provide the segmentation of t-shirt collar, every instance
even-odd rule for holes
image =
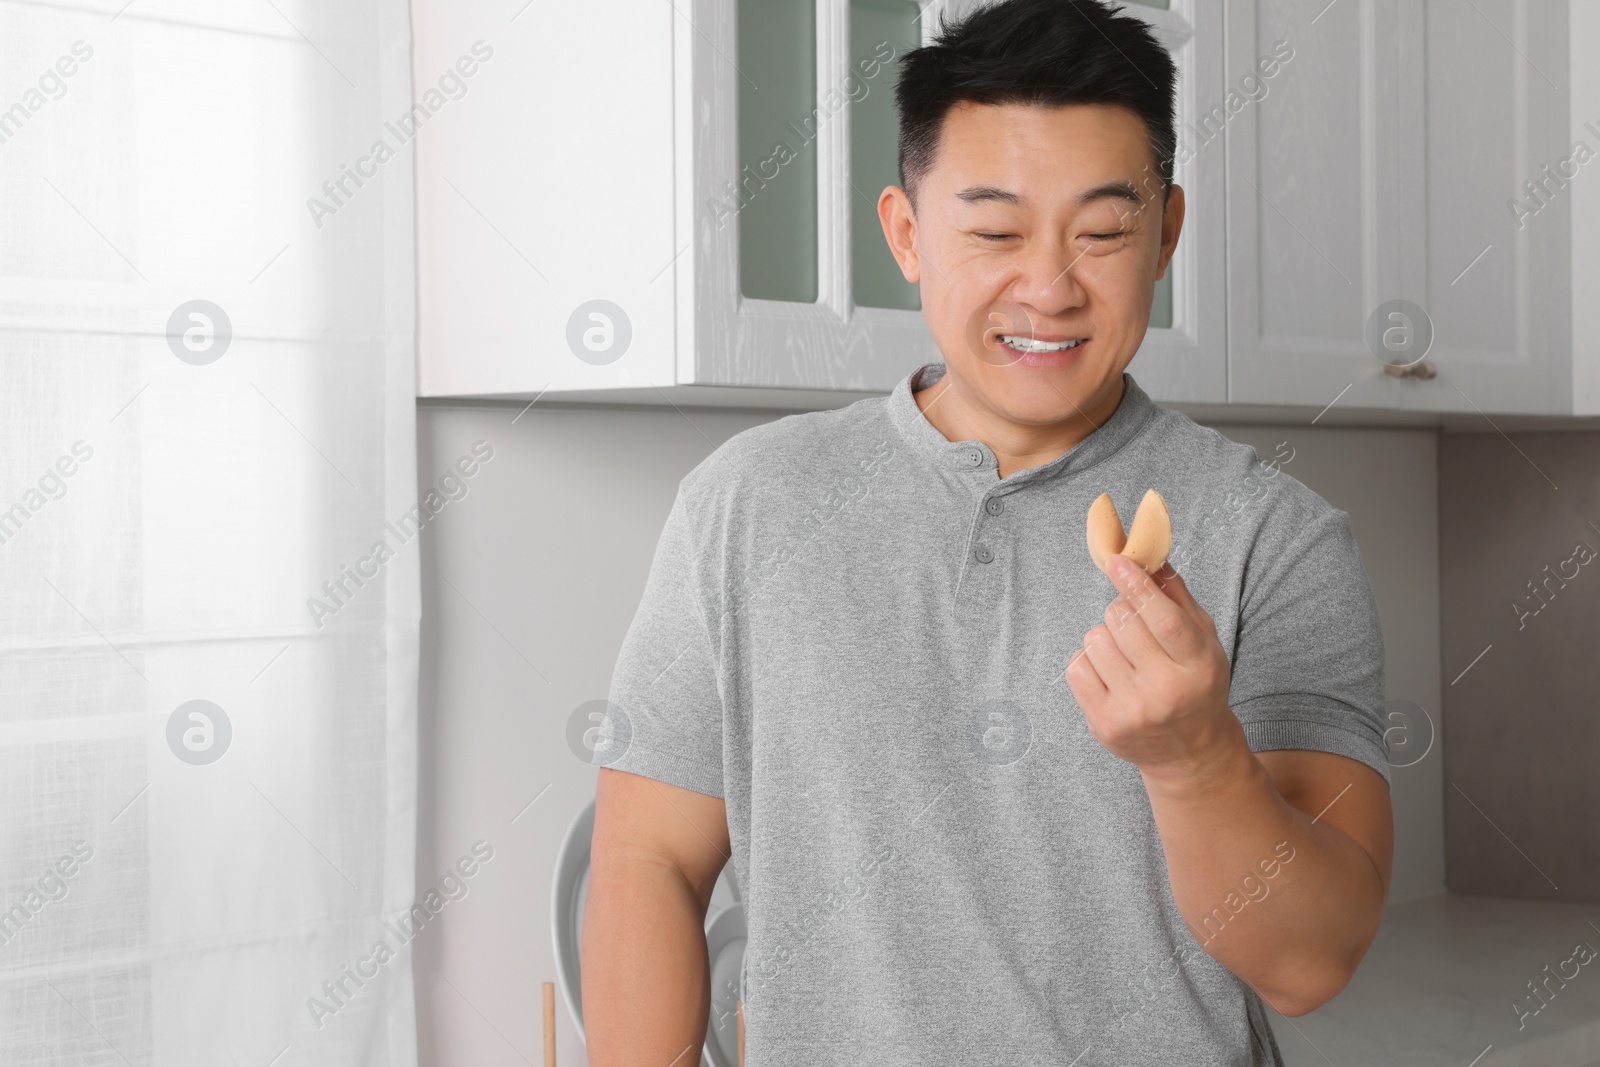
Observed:
[[[946,371],[945,363],[929,363],[910,373],[895,386],[886,403],[891,422],[908,445],[935,465],[952,470],[968,472],[997,470],[997,460],[991,449],[980,441],[951,441],[933,426],[918,406],[913,393],[938,381]],[[1158,408],[1131,376],[1123,372],[1124,393],[1112,417],[1076,445],[1053,461],[1009,475],[1007,482],[1023,482],[1052,478],[1082,471],[1119,450],[1145,427]]]

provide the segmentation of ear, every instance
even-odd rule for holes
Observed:
[[[1186,203],[1184,189],[1174,182],[1167,197],[1162,215],[1161,236],[1158,264],[1157,280],[1164,276],[1175,251],[1186,213]]]
[[[894,256],[907,282],[915,284],[920,283],[920,258],[916,245],[917,227],[913,209],[905,191],[897,186],[888,186],[883,190],[877,203],[878,215],[889,249]]]

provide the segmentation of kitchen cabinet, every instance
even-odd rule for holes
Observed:
[[[685,0],[673,6],[631,0],[603,5],[538,5],[511,18],[487,4],[414,3],[418,88],[480,38],[496,57],[479,62],[471,100],[439,114],[418,136],[419,386],[422,396],[483,396],[804,406],[889,389],[917,364],[940,359],[920,314],[915,287],[905,284],[883,242],[874,202],[895,176],[894,59],[927,38],[940,15],[964,11],[961,0]],[[1187,193],[1188,221],[1174,261],[1157,292],[1150,331],[1136,363],[1141,383],[1160,400],[1216,403],[1225,400],[1224,155],[1219,143],[1180,149],[1175,178]],[[1127,4],[1171,50],[1181,71],[1179,125],[1191,123],[1222,95],[1222,12],[1216,3]],[[590,44],[604,41],[604,64]]]
[[[1250,0],[1229,7],[1226,70],[1249,71],[1263,54],[1285,58],[1284,69],[1227,123],[1229,400],[1242,403],[1327,404],[1340,395],[1347,406],[1398,407],[1401,382],[1385,373],[1362,336],[1369,309],[1384,300],[1418,292],[1422,265],[1424,202],[1420,63],[1402,64],[1398,56],[1424,56],[1421,9],[1402,0],[1338,0],[1330,5]]]
[[[895,179],[894,59],[980,0],[693,0],[523,7],[417,0],[414,68],[419,96],[482,44],[468,99],[436,108],[417,134],[420,395],[809,408],[885,391],[917,364],[940,357],[878,230],[876,193]],[[1177,180],[1187,191],[1188,218],[1133,371],[1162,403],[1297,413],[1331,405],[1373,413],[1600,414],[1600,184],[1582,172],[1600,145],[1600,78],[1582,58],[1600,44],[1595,1],[1299,0],[1129,1],[1123,8],[1150,23],[1179,66]],[[1394,354],[1386,371],[1379,341],[1429,339],[1425,358]]]
[[[1440,370],[1433,380],[1401,380],[1400,405],[1415,409],[1471,411],[1473,403],[1487,411],[1558,414],[1572,411],[1572,347],[1569,291],[1572,206],[1554,182],[1536,198],[1524,187],[1570,155],[1567,125],[1566,4],[1539,0],[1504,0],[1479,8],[1443,0],[1426,2],[1426,215],[1427,242],[1420,302],[1434,322],[1435,336],[1430,359]]]
[[[701,39],[686,19],[687,6],[638,0],[566,4],[503,4],[480,0],[417,0],[412,5],[414,94],[420,102],[478,44],[477,67],[459,100],[451,98],[421,124],[416,143],[419,395],[534,397],[574,390],[653,390],[674,383],[678,295],[674,269],[689,256],[689,238],[676,222],[679,159],[675,156],[674,49]]]
[[[1573,397],[1573,414],[1581,416],[1600,415],[1600,198],[1600,183],[1592,173],[1587,181],[1568,184],[1570,220],[1570,275],[1567,286],[1556,286],[1562,314],[1570,312]],[[1590,0],[1573,0],[1569,9],[1566,58],[1570,88],[1564,98],[1568,143],[1575,146],[1580,143],[1590,152],[1600,156],[1600,68],[1592,60],[1600,45],[1600,4]],[[1591,157],[1585,167],[1600,165],[1600,158]]]
[[[1574,240],[1575,165],[1550,178],[1573,154],[1579,116],[1600,118],[1592,81],[1586,99],[1569,75],[1579,73],[1579,38],[1568,36],[1568,4],[1518,0],[1463,5],[1455,0],[1339,0],[1323,5],[1256,0],[1229,7],[1227,70],[1243,69],[1276,38],[1292,39],[1296,55],[1271,92],[1228,124],[1229,396],[1230,402],[1344,406],[1441,412],[1563,415],[1593,413],[1593,330],[1574,320],[1574,286],[1586,269],[1572,254],[1591,255]],[[1388,359],[1434,375],[1386,373],[1377,339],[1387,334],[1402,343],[1429,345]]]
[[[1226,227],[1225,152],[1220,139],[1205,138],[1205,116],[1225,102],[1223,5],[1205,0],[1145,0],[1123,7],[1127,13],[1141,16],[1172,55],[1178,69],[1175,120],[1179,144],[1174,164],[1174,181],[1185,190],[1186,216],[1178,246],[1157,291],[1149,330],[1130,370],[1153,399],[1167,403],[1211,403],[1226,400]]]
[[[876,115],[886,135],[892,136],[894,58],[922,42],[921,11],[907,0],[828,0],[814,4],[780,0],[703,0],[692,6],[703,37],[689,37],[680,53],[680,97],[686,117],[681,154],[689,164],[678,218],[693,247],[679,267],[678,384],[691,385],[884,391],[916,365],[940,358],[915,308],[857,306],[854,282],[856,239],[872,243],[876,199],[883,186],[894,181],[893,163],[869,176],[852,168],[852,120],[859,109]]]

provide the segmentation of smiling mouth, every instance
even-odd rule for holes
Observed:
[[[1087,339],[1078,339],[1050,341],[1015,335],[1007,335],[1001,334],[998,339],[1002,345],[1024,353],[1051,353],[1071,350],[1083,344]]]

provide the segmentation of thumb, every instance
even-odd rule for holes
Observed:
[[[1214,629],[1214,624],[1209,615],[1198,603],[1188,589],[1186,582],[1168,560],[1153,575],[1154,583],[1174,602],[1198,620],[1203,620]]]

